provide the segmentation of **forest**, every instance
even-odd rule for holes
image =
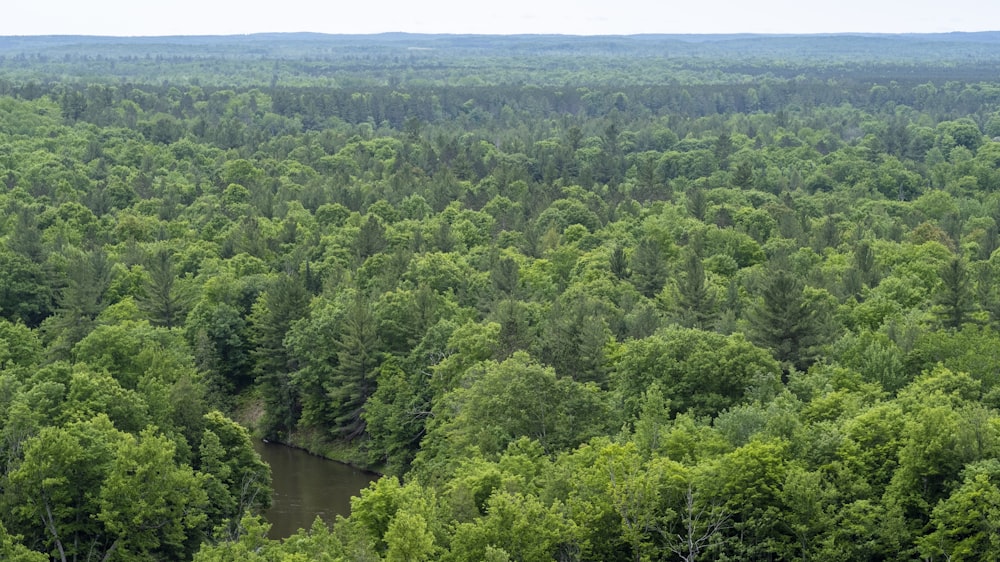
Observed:
[[[146,38],[0,37],[0,559],[16,561],[310,561],[995,560],[1000,554],[1000,33],[921,35],[567,37],[563,36],[287,35]],[[317,523],[284,540],[269,540],[261,513],[271,502],[270,471],[251,447],[261,437],[383,473],[352,502],[351,516]]]

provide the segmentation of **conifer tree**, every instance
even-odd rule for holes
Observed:
[[[790,366],[800,370],[805,370],[815,361],[822,338],[824,326],[824,321],[817,306],[805,297],[803,283],[789,271],[781,269],[765,280],[761,298],[752,309],[748,311],[752,327],[751,338],[755,343],[771,349],[776,359],[788,368]]]
[[[356,243],[356,252],[358,257],[362,260],[366,259],[382,251],[386,246],[385,233],[385,229],[376,215],[369,215],[361,226]]]
[[[361,436],[366,429],[362,415],[366,401],[376,390],[376,374],[381,361],[376,320],[370,302],[367,297],[359,292],[348,310],[343,322],[342,329],[336,344],[338,349],[338,363],[331,378],[326,384],[326,390],[333,404],[335,415],[335,429],[342,438],[350,440]]]
[[[690,252],[684,263],[685,270],[677,285],[675,305],[678,311],[682,324],[686,327],[704,329],[711,326],[717,316],[717,293],[706,282],[704,267],[700,258],[696,252]]]
[[[687,208],[692,217],[702,221],[704,220],[707,208],[707,202],[704,191],[699,187],[692,187],[687,192]]]
[[[667,275],[667,264],[659,244],[656,240],[650,237],[645,237],[638,244],[632,258],[632,279],[638,291],[647,297],[653,298],[664,287]]]
[[[519,265],[512,257],[505,256],[500,258],[490,272],[491,281],[495,289],[501,294],[506,297],[515,296],[519,285]]]
[[[284,344],[284,339],[292,324],[306,315],[309,298],[304,286],[298,277],[282,274],[254,305],[251,317],[254,367],[255,378],[262,391],[266,410],[266,421],[267,431],[278,437],[285,437],[295,428],[300,408],[300,402],[291,381],[291,375],[296,369],[292,356]]]
[[[59,309],[57,315],[45,324],[45,328],[53,339],[51,350],[55,357],[63,358],[67,357],[71,348],[91,331],[97,316],[107,305],[105,293],[111,281],[112,275],[111,263],[104,251],[94,251],[82,253],[70,262],[67,272],[68,283],[59,296],[58,301]]]
[[[620,246],[616,246],[613,251],[610,260],[610,269],[617,279],[625,280],[631,275],[627,258],[624,249]]]
[[[939,315],[945,328],[956,330],[961,328],[970,318],[976,307],[973,298],[971,279],[964,261],[958,257],[953,257],[942,269],[940,274],[942,282],[936,298],[937,304],[941,306]]]
[[[138,307],[147,315],[152,325],[172,328],[181,324],[191,301],[190,293],[176,283],[176,277],[172,254],[167,248],[159,248],[147,259],[146,268],[149,276],[143,285],[143,293],[137,300]]]

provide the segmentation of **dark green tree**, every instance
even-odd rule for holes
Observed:
[[[759,300],[748,312],[751,325],[751,337],[754,342],[771,350],[777,360],[787,367],[804,370],[817,360],[819,351],[818,346],[824,341],[825,319],[819,306],[806,296],[802,281],[789,271],[781,269],[766,278]]]
[[[701,258],[696,252],[690,252],[684,262],[684,271],[677,284],[675,306],[682,325],[693,328],[706,329],[712,325],[718,315],[717,304],[718,299],[716,291],[706,283],[704,268]]]
[[[622,246],[618,245],[613,250],[610,260],[610,269],[617,279],[623,280],[628,278],[631,274],[629,267],[628,259]]]
[[[377,215],[372,214],[367,216],[361,227],[356,241],[355,250],[358,257],[362,260],[366,259],[382,251],[386,246],[385,229]]]
[[[535,334],[528,313],[528,308],[523,302],[512,299],[504,299],[494,309],[492,318],[500,327],[497,353],[495,358],[501,361],[517,351],[527,349],[532,342]]]
[[[67,358],[71,348],[88,334],[93,327],[96,316],[108,305],[105,294],[112,278],[112,265],[106,254],[99,250],[81,253],[74,257],[67,267],[67,285],[58,296],[58,313],[48,320],[44,328],[52,342],[50,349],[53,356],[59,358]]]
[[[142,294],[136,299],[138,305],[153,325],[171,328],[181,325],[185,315],[192,302],[191,293],[185,286],[178,285],[172,252],[166,248],[161,247],[154,251],[145,264],[148,275],[143,284]]]
[[[334,412],[333,429],[335,435],[343,439],[352,440],[361,436],[365,430],[363,414],[366,401],[375,392],[377,371],[381,361],[380,344],[375,316],[368,298],[358,292],[347,310],[336,342],[338,363],[325,387]]]
[[[519,266],[516,260],[508,256],[503,256],[497,260],[496,264],[490,271],[490,277],[494,288],[502,295],[506,297],[511,297],[516,295],[519,285]]]
[[[880,277],[873,247],[869,240],[862,240],[856,244],[854,248],[852,265],[846,276],[855,280],[855,287],[859,293],[863,285],[872,288],[877,287]]]
[[[704,190],[699,187],[693,187],[687,190],[687,200],[686,202],[687,208],[691,216],[701,221],[705,220],[705,216],[707,209],[707,200],[705,196]]]
[[[632,280],[637,290],[645,296],[651,298],[657,295],[663,288],[666,282],[668,271],[666,258],[659,242],[653,238],[647,236],[640,241],[631,258],[632,270]]]
[[[971,315],[976,309],[976,304],[973,297],[972,282],[965,261],[958,257],[953,257],[940,271],[941,284],[935,298],[936,303],[940,306],[939,315],[945,328],[956,330],[971,319]]]
[[[46,258],[42,242],[42,234],[38,227],[34,209],[27,206],[21,206],[17,212],[16,225],[9,239],[9,245],[10,249],[36,263],[40,263]]]
[[[293,323],[306,315],[309,302],[309,296],[299,276],[281,274],[267,291],[256,301],[251,318],[251,336],[254,347],[251,353],[253,358],[255,379],[261,390],[266,409],[265,430],[271,437],[285,438],[294,429],[299,416],[300,402],[291,380],[291,375],[297,368],[292,355],[283,342]]]
[[[52,292],[44,280],[42,268],[22,255],[12,252],[0,250],[0,315],[11,320],[20,320],[30,327],[37,327],[52,311]]]
[[[753,166],[749,160],[741,160],[737,165],[733,175],[733,184],[742,189],[747,189],[752,185],[753,177]]]

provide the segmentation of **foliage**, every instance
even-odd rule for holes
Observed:
[[[1000,387],[997,379],[1000,111],[995,33],[944,37],[647,37],[285,36],[137,39],[0,38],[0,557],[18,560],[446,560],[971,559],[996,557]],[[282,541],[269,540],[259,514],[270,502],[269,471],[252,450],[249,431],[221,414],[238,403],[262,409],[250,430],[287,443],[342,450],[391,474],[358,495],[350,517],[316,524]]]

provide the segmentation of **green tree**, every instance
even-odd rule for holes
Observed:
[[[361,436],[365,429],[363,414],[366,401],[375,392],[377,370],[382,360],[376,322],[370,301],[358,291],[346,312],[339,336],[336,341],[337,365],[324,387],[334,409],[333,432],[345,440],[352,440]]]
[[[718,296],[713,287],[707,284],[703,265],[700,257],[696,252],[692,252],[685,258],[683,275],[676,285],[676,293],[675,306],[683,326],[693,328],[706,329],[711,326],[718,314],[717,307]]]
[[[576,531],[572,523],[561,512],[558,504],[547,507],[535,496],[498,491],[487,500],[486,516],[473,522],[458,524],[453,535],[450,551],[441,559],[449,561],[474,560],[522,560],[526,562],[539,562],[559,559],[566,554],[561,550],[565,545],[574,543]]]
[[[271,504],[271,477],[270,468],[253,448],[250,435],[246,429],[217,411],[213,411],[204,415],[204,429],[198,443],[198,471],[204,475],[209,504],[206,508],[210,530],[224,524],[228,538],[238,534],[240,522],[247,516],[260,513]]]
[[[460,452],[471,446],[488,455],[498,455],[511,442],[520,437],[529,437],[538,441],[547,452],[563,451],[603,432],[612,422],[607,402],[595,385],[578,383],[568,378],[557,378],[554,371],[539,364],[524,352],[517,352],[501,363],[484,362],[466,375],[472,377],[467,388],[459,388],[437,403],[435,423],[422,447],[430,454],[447,456],[442,459],[457,459]]]
[[[703,189],[697,186],[688,189],[686,203],[689,214],[700,221],[704,221],[707,208],[707,200]]]
[[[100,511],[95,515],[105,526],[113,541],[107,550],[108,554],[120,549],[123,556],[147,558],[187,558],[203,536],[200,532],[206,520],[205,509],[208,499],[204,486],[204,476],[195,472],[188,466],[176,464],[175,455],[175,444],[169,439],[145,429],[138,438],[128,435],[120,442],[100,491]]]
[[[309,297],[301,280],[295,276],[284,274],[278,277],[268,290],[260,296],[255,304],[250,319],[251,327],[250,334],[254,348],[251,353],[254,360],[254,371],[255,379],[262,392],[266,410],[265,430],[268,435],[284,440],[296,426],[300,412],[301,404],[291,380],[291,375],[297,368],[293,356],[285,345],[285,338],[294,323],[306,315]]]
[[[106,254],[101,251],[92,251],[87,253],[79,253],[70,261],[67,271],[67,286],[59,293],[57,314],[48,321],[44,327],[50,340],[50,352],[59,358],[66,358],[70,349],[90,332],[98,315],[108,304],[105,293],[111,281],[112,273],[112,266]]]
[[[99,416],[90,420],[71,424],[64,427],[46,427],[24,444],[24,459],[9,476],[10,489],[14,492],[12,516],[18,533],[25,535],[29,544],[36,544],[53,558],[63,562],[85,556],[95,550],[103,555],[111,549],[117,539],[94,515],[101,513],[101,491],[118,447],[126,435],[116,431],[107,416]]]
[[[425,423],[430,415],[431,399],[431,389],[427,379],[429,373],[419,371],[409,375],[393,361],[388,360],[380,367],[377,377],[377,388],[365,404],[365,410],[362,416],[372,442],[369,448],[375,456],[388,465],[387,472],[399,474],[406,471],[419,447],[419,443],[425,432]]]
[[[368,215],[362,224],[356,242],[355,249],[355,253],[362,261],[380,252],[385,249],[387,243],[385,237],[385,229],[377,215]]]
[[[18,542],[22,537],[9,535],[2,522],[0,522],[0,557],[11,562],[46,562],[50,559],[43,554],[38,552],[34,552]]]
[[[782,269],[770,275],[765,281],[760,298],[749,312],[752,329],[751,336],[756,343],[772,350],[775,358],[783,364],[803,371],[817,360],[820,345],[825,341],[826,319],[821,305],[805,293],[803,283],[789,271]]]
[[[776,556],[787,551],[791,539],[786,522],[786,511],[781,492],[788,473],[788,443],[780,441],[752,441],[746,445],[717,459],[698,476],[697,484],[704,487],[726,512],[730,514],[732,525],[723,533],[718,550],[713,550],[713,557],[729,556],[741,559]]]
[[[495,290],[506,297],[512,297],[516,295],[518,291],[520,281],[519,276],[519,266],[516,260],[508,256],[503,256],[497,260],[496,265],[490,270],[490,276]]]
[[[50,287],[45,283],[41,267],[21,255],[7,251],[0,251],[0,315],[10,320],[19,320],[31,327],[37,327],[52,311],[52,295]]]
[[[389,562],[422,562],[431,559],[435,553],[434,544],[434,537],[428,528],[427,522],[422,515],[406,511],[402,511],[394,517],[388,528],[384,538],[387,545],[387,550],[385,560]]]
[[[5,319],[0,319],[0,371],[17,367],[28,367],[38,364],[42,357],[43,348],[37,333],[20,322],[13,323]]]
[[[242,301],[246,291],[236,279],[227,276],[213,279],[206,283],[201,300],[194,307],[187,317],[185,329],[187,338],[194,353],[197,366],[209,375],[209,383],[217,395],[230,395],[248,386],[252,381],[253,366],[250,355],[251,340]]]
[[[617,279],[624,280],[628,278],[631,274],[629,267],[628,259],[622,246],[616,245],[610,257],[610,265],[611,271]]]
[[[664,287],[668,272],[666,258],[659,242],[653,238],[647,236],[640,240],[631,257],[632,275],[632,280],[637,290],[645,296],[651,298],[656,296]]]
[[[160,247],[147,259],[146,266],[147,276],[144,281],[141,294],[137,299],[137,303],[153,325],[171,328],[182,325],[187,311],[192,303],[191,293],[184,285],[178,284],[175,269],[172,252],[165,248]]]
[[[643,396],[654,383],[658,383],[664,398],[668,400],[672,411],[677,412],[691,411],[699,415],[713,415],[741,401],[751,385],[766,385],[767,381],[777,377],[780,367],[766,351],[746,341],[742,334],[727,336],[700,330],[675,328],[661,331],[647,338],[623,342],[612,351],[609,362],[613,367],[610,377],[612,390],[621,402],[621,408],[626,420],[635,420],[639,414]]]
[[[966,560],[991,560],[1000,557],[1000,482],[1000,463],[995,458],[968,465],[963,472],[963,481],[949,496],[934,507],[929,524],[932,531],[919,539],[920,552],[925,557],[932,558],[940,556],[944,559],[959,561]]]
[[[965,323],[971,319],[971,315],[976,309],[973,298],[972,281],[964,260],[954,256],[940,271],[941,284],[935,299],[937,303],[941,308],[939,313],[944,327],[953,330],[958,330]]]

